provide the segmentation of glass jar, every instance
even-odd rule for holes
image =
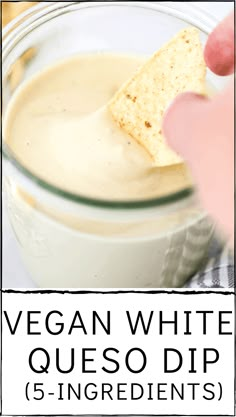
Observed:
[[[35,175],[19,163],[5,143],[3,138],[4,184],[9,216],[23,259],[35,282],[41,287],[122,288],[179,287],[199,268],[205,256],[213,231],[213,225],[199,206],[193,188],[187,188],[160,198],[136,201],[116,201],[95,199],[82,195],[75,195],[50,184]],[[203,44],[216,23],[214,19],[186,2],[41,2],[9,24],[3,33],[2,63],[3,67],[3,116],[15,91],[23,82],[39,71],[56,62],[79,53],[116,52],[146,55],[153,52],[177,32],[188,25],[196,26],[200,31]],[[216,89],[221,89],[223,80],[208,71],[207,78]],[[16,76],[14,72],[21,60],[25,57],[23,70]]]

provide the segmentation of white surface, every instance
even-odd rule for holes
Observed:
[[[204,10],[213,15],[219,20],[223,19],[233,8],[234,2],[232,1],[212,2],[204,2],[198,1],[200,2],[192,2],[194,5]]]
[[[5,205],[3,203],[3,287],[16,288],[22,287],[23,288],[35,287],[35,285],[30,278],[25,269],[20,258],[16,240],[13,232],[9,224],[6,211]],[[201,8],[212,14],[219,20],[220,20],[226,15],[233,9],[233,1],[229,2],[222,1],[224,2],[193,2],[196,6]]]

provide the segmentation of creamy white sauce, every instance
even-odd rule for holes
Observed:
[[[116,126],[106,109],[106,105],[115,92],[134,72],[145,58],[101,54],[90,56],[79,56],[52,67],[39,74],[19,88],[11,101],[4,118],[3,137],[19,161],[39,177],[66,190],[92,197],[115,199],[140,199],[168,194],[186,187],[190,182],[186,167],[182,164],[164,168],[155,168],[147,152]],[[22,256],[34,280],[42,287],[96,287],[100,288],[173,287],[182,285],[186,278],[195,272],[206,252],[211,232],[198,207],[175,208],[169,213],[164,206],[161,212],[156,206],[156,218],[143,213],[135,221],[128,212],[123,222],[118,218],[119,210],[105,210],[103,216],[86,219],[86,213],[78,206],[78,211],[74,216],[66,212],[63,204],[55,208],[28,195],[20,181],[15,183],[15,178],[7,178],[6,189],[10,219],[17,238]],[[196,241],[194,254],[188,240],[192,235]],[[192,260],[186,263],[185,258]]]
[[[105,106],[115,92],[135,71],[143,62],[145,58],[108,54],[82,55],[58,64],[42,72],[26,83],[17,92],[8,109],[4,125],[4,138],[19,161],[32,172],[43,179],[68,191],[88,196],[112,199],[142,199],[161,196],[177,191],[190,185],[190,179],[186,167],[182,164],[161,168],[154,167],[149,154],[139,144],[116,125]]]

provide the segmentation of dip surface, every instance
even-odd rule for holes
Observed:
[[[18,89],[9,106],[4,121],[3,137],[19,162],[37,176],[52,184],[71,192],[89,197],[100,198],[112,200],[125,200],[153,198],[166,195],[180,190],[191,185],[191,180],[186,167],[182,164],[160,168],[154,167],[151,157],[139,144],[116,125],[107,109],[106,105],[116,91],[136,70],[145,61],[143,57],[126,56],[110,54],[95,54],[93,55],[81,55],[55,65],[45,70],[25,83]]]

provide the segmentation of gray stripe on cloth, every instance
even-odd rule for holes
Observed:
[[[208,262],[205,262],[201,268],[187,283],[184,287],[191,288],[234,288],[234,266],[232,253],[229,248],[220,246],[219,242],[213,241],[210,247],[208,255]]]

